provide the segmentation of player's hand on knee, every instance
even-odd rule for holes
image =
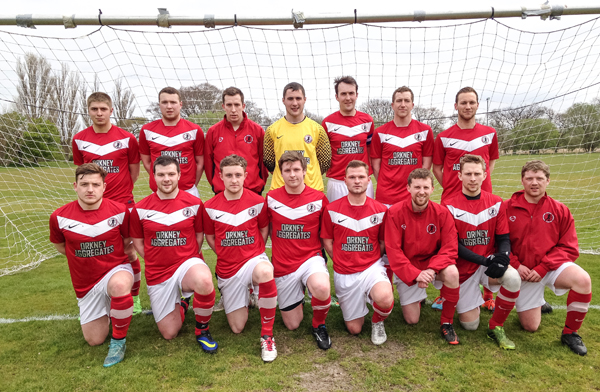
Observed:
[[[498,261],[494,261],[493,263],[489,265],[485,273],[488,277],[495,279],[502,277],[508,268],[509,264]]]

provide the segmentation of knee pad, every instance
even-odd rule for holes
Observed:
[[[461,326],[466,330],[473,331],[477,330],[478,327],[480,322],[480,320],[479,318],[473,321],[467,322],[460,321]]]
[[[520,291],[521,279],[517,270],[513,268],[507,269],[502,277],[498,279],[499,283],[507,290],[511,292],[515,292]]]

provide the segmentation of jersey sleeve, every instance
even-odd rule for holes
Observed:
[[[194,142],[194,155],[197,156],[203,156],[204,154],[204,146],[205,140],[204,133],[202,129],[199,125],[195,124],[198,128],[198,131],[196,135],[196,139]]]
[[[320,166],[321,173],[326,173],[331,166],[331,161],[332,155],[330,142],[326,132],[321,126],[318,126],[319,136],[316,147],[316,156]]]
[[[131,164],[135,164],[139,163],[141,159],[140,157],[139,146],[138,142],[132,133],[129,137],[128,158],[128,163]]]
[[[433,155],[433,164],[439,165],[443,165],[444,164],[445,156],[445,151],[440,135],[438,135],[434,142]]]
[[[390,266],[395,274],[406,284],[410,286],[414,284],[416,279],[421,271],[411,264],[410,260],[407,258],[402,249],[404,231],[401,227],[402,223],[398,221],[399,217],[395,214],[388,212],[385,224],[385,230],[387,233],[385,239],[385,246]]]
[[[198,233],[202,233],[204,230],[203,217],[204,219],[204,207],[202,203],[200,203],[198,211],[195,216],[194,223],[195,232]]]
[[[331,220],[330,215],[328,212],[328,206],[323,209],[323,213],[321,223],[321,228],[320,237],[323,239],[333,239],[333,224]]]
[[[144,238],[143,229],[139,216],[139,215],[135,206],[132,210],[129,220],[130,222],[129,227],[129,231],[130,237],[135,238]]]
[[[322,128],[324,129],[327,134],[328,132],[328,130],[325,119],[324,119],[321,124]]]
[[[149,155],[150,155],[150,151],[148,143],[146,137],[144,128],[143,127],[140,131],[139,136],[139,150],[140,154]]]
[[[578,242],[575,227],[574,218],[566,206],[565,206],[561,217],[559,238],[557,243],[542,259],[539,265],[533,268],[542,278],[550,271],[558,269],[564,262],[574,261],[579,257]]]
[[[130,226],[131,216],[130,212],[128,208],[125,208],[125,212],[123,222],[120,227],[121,236],[124,238],[129,238],[130,236]]]
[[[370,146],[375,131],[375,127],[373,118],[370,115],[369,117],[371,124],[371,126],[369,132],[367,136],[367,140],[366,142],[367,146]]]
[[[258,227],[262,229],[263,228],[269,225],[268,208],[267,203],[265,198],[263,207],[261,211],[258,216]]]
[[[263,151],[264,147],[264,139],[265,133],[264,129],[257,124],[257,138],[258,142],[257,144],[259,161],[260,169],[260,176],[265,183],[268,177],[269,172],[267,168],[264,163],[264,155]]]
[[[212,143],[215,126],[208,129],[204,143],[204,170],[208,183],[213,187],[214,163],[214,152]]]
[[[59,229],[58,222],[56,214],[51,214],[49,222],[50,234],[49,238],[52,243],[58,244],[63,243],[65,242],[65,238],[61,230]]]
[[[433,269],[436,273],[450,265],[456,264],[456,260],[458,256],[458,233],[454,223],[454,219],[447,209],[444,208],[440,210],[441,244],[441,246],[436,255],[432,256],[429,262],[429,268]]]
[[[371,158],[380,159],[382,156],[382,146],[381,141],[379,136],[380,130],[379,132],[380,127],[378,129],[374,131],[371,141],[370,146],[370,156]]]
[[[499,159],[499,151],[498,136],[496,132],[495,131],[490,147],[489,154],[489,158],[490,160],[494,160]]]
[[[496,223],[496,227],[495,234],[497,235],[508,234],[509,232],[509,228],[507,215],[506,208],[506,203],[502,203],[499,210]]]
[[[83,156],[77,145],[76,140],[77,139],[73,138],[72,143],[72,147],[73,163],[78,166],[82,165],[84,162]]]
[[[423,157],[431,157],[433,156],[434,146],[434,137],[432,129],[429,127],[426,139],[423,147],[422,154]]]
[[[263,155],[263,161],[265,165],[269,172],[273,172],[275,170],[276,162],[275,150],[274,146],[273,133],[272,125],[267,128],[264,136]]]
[[[202,209],[203,223],[203,229],[205,234],[210,235],[214,235],[215,233],[214,223],[208,214],[205,208]]]

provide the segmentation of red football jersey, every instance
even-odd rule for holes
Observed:
[[[458,241],[467,248],[477,254],[486,257],[496,252],[495,235],[509,234],[508,222],[502,199],[498,196],[482,191],[478,200],[469,200],[462,192],[449,198],[443,203],[453,216],[458,235]],[[461,284],[477,271],[479,265],[457,257],[457,264]]]
[[[183,190],[191,189],[195,185],[196,177],[196,165],[195,156],[203,156],[204,150],[204,134],[201,127],[187,120],[182,119],[174,126],[165,126],[161,118],[143,126],[140,132],[139,141],[140,154],[151,155],[151,165],[153,165],[155,160],[160,156],[170,156],[176,158],[180,164],[181,176],[179,183],[179,188]],[[153,175],[150,175],[150,187],[155,193],[157,189]]]
[[[387,211],[387,207],[381,203],[367,196],[364,206],[354,206],[350,204],[347,197],[343,197],[327,205],[323,214],[321,233],[321,238],[328,239],[333,239],[333,267],[335,272],[342,274],[351,274],[364,271],[381,258],[380,240],[384,240],[384,217]]]
[[[130,231],[132,238],[144,238],[144,245],[145,277],[148,285],[156,285],[170,278],[181,264],[193,257],[203,258],[196,237],[196,233],[203,233],[203,227],[202,214],[203,206],[200,199],[180,189],[176,198],[161,200],[155,192],[138,202],[132,211]]]
[[[423,167],[423,157],[431,157],[433,153],[434,140],[432,131],[429,126],[413,119],[407,127],[398,127],[391,121],[376,129],[371,144],[371,158],[381,158],[381,165],[377,181],[376,200],[386,204],[394,204],[406,200],[410,200],[410,194],[406,189],[408,175],[415,169]]]
[[[235,275],[248,260],[261,254],[265,251],[265,246],[260,229],[268,226],[268,217],[264,198],[248,190],[244,190],[242,196],[239,200],[227,200],[222,192],[205,202],[204,221],[205,234],[215,235],[215,245],[217,257],[216,272],[219,277],[226,279]]]
[[[258,124],[247,118],[246,112],[238,129],[234,131],[230,122],[225,119],[210,127],[206,135],[205,146],[205,171],[207,179],[215,193],[225,190],[223,182],[220,177],[220,170],[219,166],[222,159],[234,153],[246,159],[248,175],[244,182],[244,187],[261,194],[268,176],[268,172],[263,162],[264,131]]]
[[[327,172],[327,177],[339,180],[344,180],[345,174],[345,170],[349,162],[353,160],[359,160],[368,164],[370,169],[369,176],[372,172],[369,161],[368,150],[374,130],[374,122],[371,116],[365,113],[357,111],[354,116],[343,116],[339,111],[330,115],[323,120],[322,125],[328,135],[331,146],[332,156],[330,169]]]
[[[320,224],[324,208],[329,204],[326,196],[321,192],[307,186],[301,194],[288,194],[284,187],[270,191],[266,196],[269,220],[271,224],[272,256],[275,277],[280,277],[296,271],[305,261],[314,256],[321,255]]]
[[[82,298],[112,269],[121,264],[129,264],[128,258],[124,252],[123,238],[129,238],[129,212],[124,204],[104,198],[98,210],[83,210],[77,200],[57,209],[50,217],[50,241],[57,244],[65,243],[67,259],[72,282],[77,298]]]
[[[133,134],[113,125],[107,133],[96,133],[92,127],[87,128],[74,135],[72,142],[72,148],[74,164],[79,166],[85,163],[95,163],[102,167],[107,173],[105,180],[107,186],[103,196],[105,198],[130,205],[134,203],[132,190],[134,186],[130,174],[129,165],[140,163],[138,143]]]
[[[424,211],[414,212],[412,206],[412,201],[410,200],[395,205],[390,208],[386,222],[386,235],[385,240],[386,250],[391,267],[395,274],[406,284],[410,286],[416,283],[416,279],[422,270],[430,268],[437,273],[441,270],[456,263],[458,252],[457,232],[451,215],[447,209],[431,200]]]
[[[435,141],[434,147],[433,164],[439,165],[443,165],[443,173],[442,184],[443,190],[442,197],[442,201],[453,195],[462,193],[462,184],[457,174],[460,169],[460,158],[466,154],[480,155],[486,163],[486,169],[487,177],[482,186],[482,190],[492,193],[492,186],[489,165],[490,160],[495,160],[499,158],[498,140],[496,132],[494,128],[482,125],[477,123],[473,129],[462,129],[455,125],[439,134]]]

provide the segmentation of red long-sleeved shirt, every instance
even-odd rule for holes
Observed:
[[[579,256],[577,235],[575,229],[574,219],[567,206],[546,195],[536,204],[529,203],[525,198],[523,190],[515,193],[509,200],[505,201],[510,233],[511,247],[511,264],[515,269],[522,265],[534,270],[543,278],[550,271],[558,269],[564,263],[576,260]]]

